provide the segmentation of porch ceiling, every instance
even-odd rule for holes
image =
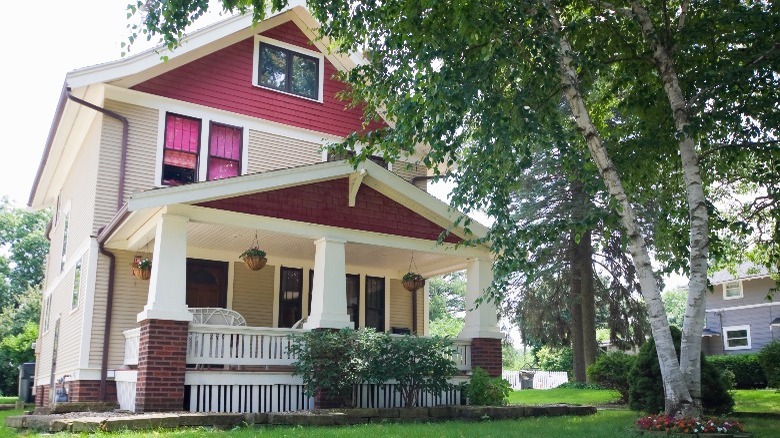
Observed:
[[[187,240],[191,255],[196,256],[211,252],[225,256],[233,255],[238,261],[238,255],[254,244],[255,230],[236,226],[191,222],[188,226]],[[391,271],[403,274],[408,270],[412,252],[408,250],[351,242],[345,245],[347,267],[358,267],[373,270]],[[315,239],[279,232],[257,230],[257,237],[260,248],[266,251],[270,264],[279,263],[290,263],[297,260],[308,261],[313,264],[315,253]],[[429,276],[465,268],[466,257],[422,252],[414,252],[415,263],[423,275]]]

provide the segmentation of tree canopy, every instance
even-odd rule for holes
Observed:
[[[513,207],[525,171],[534,164],[532,150],[561,150],[573,144],[590,152],[593,180],[611,195],[603,201],[619,214],[621,233],[619,247],[630,254],[647,307],[660,361],[668,412],[673,413],[700,405],[699,353],[709,257],[724,257],[734,238],[752,241],[770,268],[777,269],[779,230],[775,205],[779,173],[777,140],[780,40],[780,6],[774,3],[731,0],[673,0],[661,2],[577,0],[442,2],[391,0],[345,0],[308,3],[335,51],[365,53],[366,62],[343,76],[352,85],[345,98],[364,107],[367,121],[381,113],[395,124],[392,128],[354,134],[334,148],[338,151],[360,149],[356,161],[377,153],[390,161],[413,153],[417,144],[427,148],[421,161],[430,168],[451,167],[450,177],[457,184],[451,201],[464,210],[481,209],[496,219],[487,238],[496,256],[494,300],[504,299],[504,283],[529,262]],[[161,36],[171,48],[179,42],[185,28],[209,7],[205,0],[154,0],[145,4],[140,31]],[[662,263],[662,272],[683,271],[691,276],[679,362],[674,349],[650,255]],[[252,11],[256,20],[287,3],[282,0],[222,0],[226,10]],[[738,208],[724,208],[721,203],[746,196]],[[550,193],[527,193],[534,200]]]

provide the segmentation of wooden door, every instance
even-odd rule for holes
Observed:
[[[190,307],[209,307],[226,308],[227,294],[227,288],[228,266],[227,262],[220,262],[204,260],[187,259],[186,300],[186,304]]]

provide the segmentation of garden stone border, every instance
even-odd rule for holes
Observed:
[[[459,420],[471,421],[515,419],[540,416],[580,416],[596,414],[595,406],[568,405],[556,404],[554,405],[535,406],[520,405],[497,407],[465,406],[440,406],[428,408],[352,409],[336,409],[271,413],[201,413],[179,412],[144,414],[98,413],[94,412],[77,416],[59,415],[25,415],[6,418],[6,425],[19,431],[28,430],[53,433],[60,432],[91,433],[102,431],[169,429],[184,427],[212,427],[224,429],[245,425],[252,426],[336,426],[375,423],[420,423]]]

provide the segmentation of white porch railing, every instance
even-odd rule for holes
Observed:
[[[246,365],[250,366],[279,365],[290,365],[297,359],[289,350],[292,343],[290,335],[294,333],[301,333],[303,330],[289,329],[201,325],[190,324],[187,342],[186,364],[197,365]]]
[[[471,371],[471,340],[454,340],[452,347],[455,350],[451,357],[459,371]]]
[[[139,361],[140,335],[140,328],[135,328],[123,332],[125,339],[124,361],[124,365],[138,365]]]

